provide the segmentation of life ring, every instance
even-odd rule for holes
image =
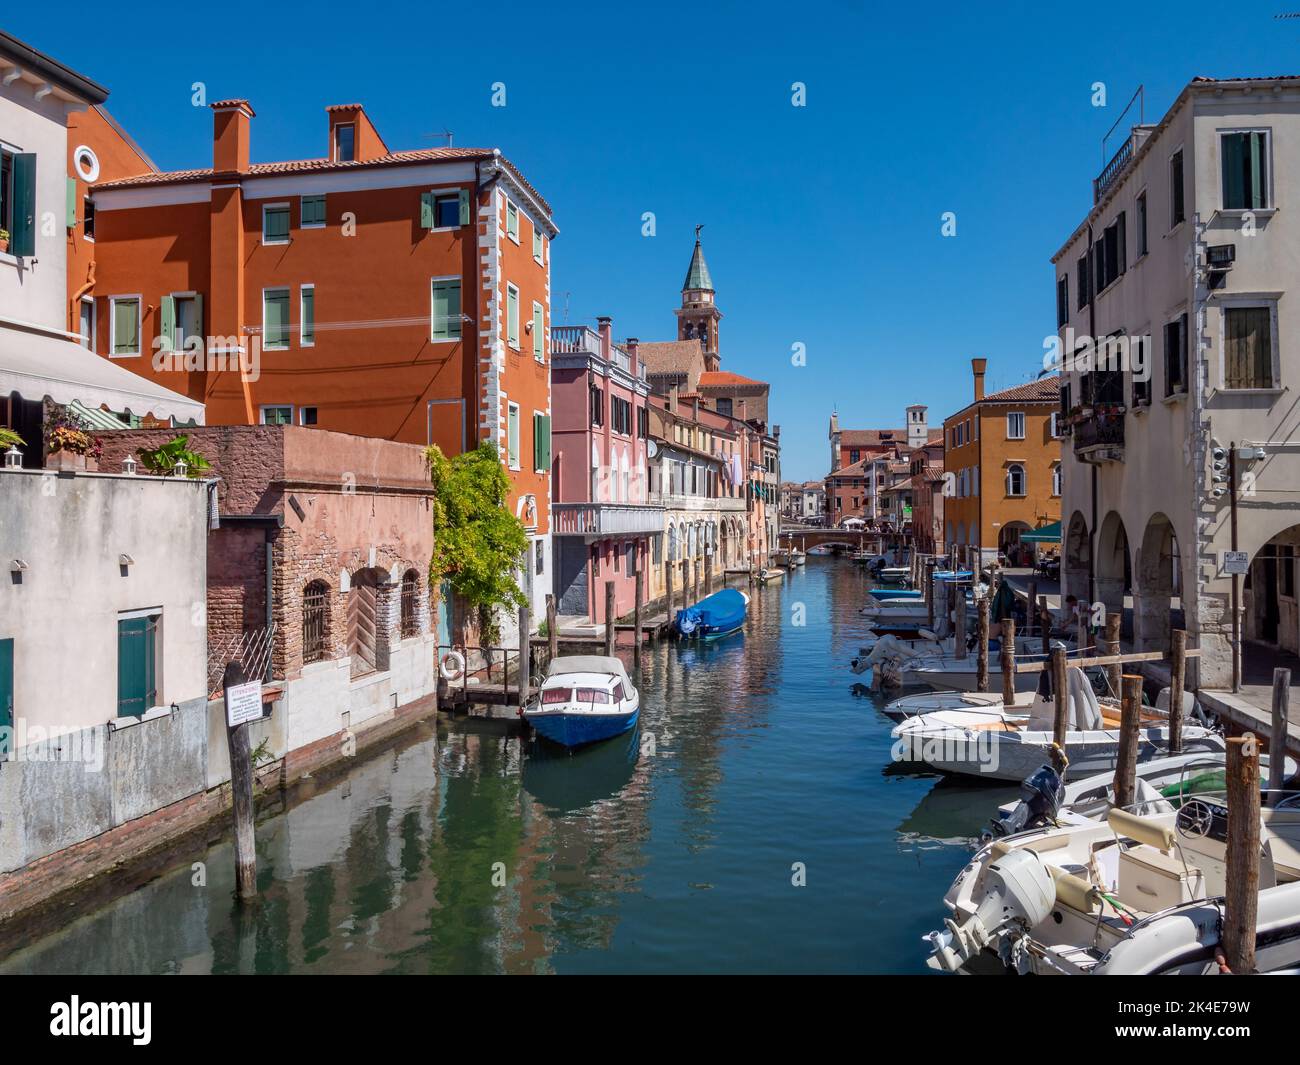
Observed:
[[[466,665],[464,656],[459,652],[451,650],[441,659],[439,667],[442,677],[449,681],[458,680],[464,674]],[[448,668],[449,662],[455,666],[454,671]]]

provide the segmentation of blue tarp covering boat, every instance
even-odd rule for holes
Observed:
[[[678,610],[674,624],[679,634],[684,637],[709,640],[719,638],[739,630],[743,626],[747,612],[748,598],[737,589],[724,589],[705,598],[693,606]]]

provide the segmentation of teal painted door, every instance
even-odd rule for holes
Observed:
[[[448,583],[444,582],[440,585],[437,606],[437,640],[440,645],[448,645],[451,641],[451,589]]]
[[[0,729],[12,729],[14,718],[14,639],[0,639]],[[0,757],[5,756],[12,748],[11,734],[6,732],[0,735]]]
[[[156,641],[157,617],[122,619],[118,624],[118,717],[139,716],[156,703]]]

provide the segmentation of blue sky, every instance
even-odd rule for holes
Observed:
[[[1300,20],[1273,17],[1300,8],[1300,1],[1068,5],[865,5],[857,2],[459,5],[442,14],[435,5],[186,6],[145,1],[127,18],[105,18],[102,4],[8,10],[3,28],[110,87],[109,108],[164,169],[210,164],[211,118],[190,104],[192,82],[205,82],[209,99],[246,96],[256,109],[252,147],[255,161],[321,156],[328,104],[361,101],[393,149],[443,144],[430,134],[451,128],[458,146],[500,146],[550,201],[561,233],[553,247],[553,307],[557,323],[613,315],[616,336],[671,340],[695,223],[705,223],[704,242],[722,312],[722,368],[772,382],[771,420],[782,426],[784,477],[803,480],[826,474],[826,421],[835,407],[845,428],[901,425],[906,404],[928,403],[932,424],[966,403],[970,393],[969,357],[988,357],[991,387],[1006,387],[1034,376],[1055,318],[1051,257],[1083,216],[1101,160],[1101,139],[1140,82],[1146,85],[1146,120],[1158,120],[1191,77],[1300,73]],[[957,236],[941,237],[941,215],[956,212]],[[795,81],[807,84],[806,107],[790,104]],[[1106,84],[1107,107],[1092,106],[1092,85]],[[506,85],[506,107],[491,106],[492,85]],[[655,213],[657,236],[640,235],[646,211]],[[790,365],[795,342],[806,345],[807,365]]]

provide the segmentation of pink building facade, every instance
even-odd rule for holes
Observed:
[[[605,625],[605,584],[612,582],[615,589],[615,618],[632,612],[635,605],[635,572],[638,567],[644,572],[650,560],[651,537],[663,532],[663,508],[649,503],[647,470],[649,431],[645,366],[638,361],[635,339],[621,347],[613,343],[611,320],[602,316],[595,331],[585,326],[552,327],[552,513],[556,558],[554,591],[560,616],[582,618],[594,625]]]

